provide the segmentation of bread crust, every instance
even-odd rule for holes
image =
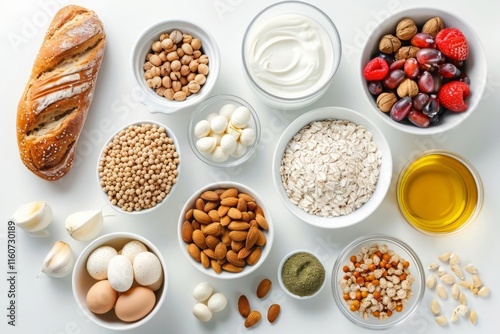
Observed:
[[[27,85],[18,105],[16,126],[18,147],[21,159],[27,168],[41,178],[51,181],[61,178],[70,170],[73,164],[77,142],[83,128],[92,100],[98,74],[104,54],[106,39],[103,24],[94,12],[76,5],[69,5],[59,9],[49,26],[38,54],[35,59]]]

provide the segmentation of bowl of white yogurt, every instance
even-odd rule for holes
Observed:
[[[271,5],[260,12],[250,23],[244,35],[242,46],[242,57],[245,76],[250,86],[263,100],[268,105],[279,108],[294,109],[305,107],[319,99],[328,89],[341,60],[341,39],[334,23],[325,13],[315,6],[299,1],[285,1]]]

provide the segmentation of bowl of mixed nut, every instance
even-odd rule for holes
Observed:
[[[131,59],[131,71],[138,88],[135,93],[140,101],[153,113],[172,113],[178,110],[197,104],[209,95],[218,77],[220,68],[220,56],[218,46],[213,36],[205,29],[192,23],[180,20],[169,20],[156,23],[145,30],[138,38],[134,46]]]
[[[382,132],[365,116],[355,111],[339,107],[325,107],[310,111],[297,118],[285,129],[276,146],[273,157],[272,170],[274,183],[280,198],[290,212],[304,222],[322,228],[335,229],[351,226],[363,220],[376,210],[385,197],[392,179],[392,160],[390,148]]]
[[[338,257],[334,265],[331,282],[334,300],[341,311],[350,321],[364,328],[381,330],[391,328],[402,323],[413,315],[421,303],[425,292],[425,280],[423,267],[418,256],[409,245],[402,241],[393,237],[381,234],[373,234],[356,239],[346,246]]]
[[[97,177],[101,192],[109,206],[120,212],[130,214],[141,214],[154,210],[166,201],[176,187],[180,169],[180,151],[179,144],[173,132],[163,124],[154,121],[149,120],[133,122],[123,127],[111,136],[102,149],[97,164]]]
[[[359,79],[364,93],[377,116],[389,125],[406,133],[425,135],[440,133],[456,127],[471,115],[478,105],[486,85],[487,69],[484,51],[479,38],[471,27],[461,18],[447,11],[431,8],[413,8],[401,11],[389,17],[378,25],[368,37],[361,54]]]
[[[243,277],[255,271],[266,259],[272,247],[274,236],[274,229],[271,214],[263,199],[253,190],[247,186],[236,182],[218,182],[204,186],[192,194],[183,207],[180,214],[178,224],[178,239],[182,252],[193,266],[203,273],[214,278],[231,279]]]

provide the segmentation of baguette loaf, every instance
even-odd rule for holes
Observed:
[[[93,11],[74,5],[69,5],[60,9],[55,15],[49,27],[34,63],[30,77],[18,106],[17,115],[17,140],[21,159],[28,169],[41,178],[52,181],[63,177],[72,167],[78,139],[84,125],[89,107],[91,103],[99,69],[103,58],[106,38],[102,23]]]

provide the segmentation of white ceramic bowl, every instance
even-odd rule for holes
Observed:
[[[209,98],[199,104],[191,116],[188,128],[188,140],[192,150],[199,159],[208,164],[217,167],[233,167],[241,164],[249,159],[255,151],[261,135],[261,126],[257,112],[253,108],[248,102],[234,95],[222,94],[224,95],[216,95]],[[221,162],[217,162],[212,159],[209,153],[202,152],[196,147],[196,142],[199,138],[195,134],[195,126],[199,121],[206,120],[209,115],[213,113],[218,114],[222,107],[230,103],[236,107],[244,106],[251,112],[251,118],[247,128],[252,128],[255,132],[255,139],[254,143],[246,147],[245,153],[239,157],[234,157],[230,156],[227,160]]]
[[[88,244],[80,254],[76,260],[72,275],[72,289],[75,300],[85,316],[94,323],[104,328],[112,330],[129,330],[141,326],[150,320],[160,309],[166,297],[168,282],[167,268],[161,253],[155,245],[145,238],[137,234],[124,232],[113,232],[97,238]],[[101,246],[107,245],[119,250],[128,242],[133,240],[137,240],[143,243],[148,249],[148,250],[156,255],[160,261],[162,268],[164,277],[162,286],[155,291],[156,299],[154,308],[143,318],[134,322],[125,322],[117,318],[113,311],[108,312],[100,315],[94,313],[89,310],[86,304],[86,297],[89,290],[97,281],[88,274],[86,267],[86,263],[89,256],[94,250]]]
[[[484,50],[479,38],[470,25],[461,18],[451,12],[433,8],[412,8],[403,10],[392,15],[383,21],[374,29],[368,37],[361,53],[358,77],[361,87],[363,93],[366,97],[373,113],[389,125],[404,132],[420,135],[430,135],[444,132],[456,127],[467,119],[475,110],[480,102],[485,88],[487,76],[487,64]],[[454,27],[460,29],[466,37],[469,47],[469,56],[465,63],[465,72],[471,80],[470,87],[471,94],[466,99],[468,106],[467,111],[460,113],[454,113],[448,112],[440,118],[437,123],[426,128],[420,128],[412,124],[406,120],[399,122],[392,120],[387,113],[380,111],[377,106],[374,96],[369,93],[367,83],[362,74],[362,70],[374,54],[378,53],[378,45],[382,36],[389,33],[395,34],[395,29],[398,22],[405,18],[411,18],[419,28],[429,19],[436,16],[442,17],[445,27]]]
[[[134,46],[131,58],[131,71],[137,87],[134,91],[135,96],[153,113],[163,113],[167,114],[172,113],[178,110],[192,106],[204,100],[209,94],[217,81],[220,70],[220,56],[218,46],[214,38],[206,28],[183,20],[167,20],[154,24],[145,30],[137,39]],[[150,51],[152,43],[157,40],[162,33],[169,32],[175,29],[179,30],[201,40],[203,53],[207,55],[209,59],[209,71],[206,82],[202,87],[198,93],[190,95],[183,101],[172,101],[158,95],[151,88],[147,86],[144,74],[143,66],[146,60],[146,55]]]
[[[138,121],[130,123],[124,126],[118,130],[107,140],[100,153],[99,158],[97,162],[96,171],[97,182],[99,189],[105,200],[108,205],[115,210],[119,212],[132,215],[136,215],[150,212],[158,208],[165,203],[168,198],[172,196],[173,191],[176,189],[178,180],[180,173],[181,161],[180,163],[181,155],[179,142],[173,132],[167,127],[165,125],[155,121],[149,120],[145,120],[143,121]],[[168,193],[165,198],[154,206],[146,209],[130,211],[126,211],[119,206],[112,203],[100,183],[101,182],[101,178],[99,174],[99,165],[105,149],[110,142],[112,142],[116,135],[120,133],[121,131],[130,127],[134,125],[140,125],[143,124],[149,124],[156,125],[159,127],[165,128],[167,136],[172,139],[179,157],[179,163],[177,166],[177,182],[173,184],[173,185]]]
[[[273,180],[279,196],[282,201],[289,211],[298,218],[307,223],[318,227],[332,229],[342,228],[356,224],[366,218],[373,212],[374,212],[384,199],[390,185],[392,176],[392,160],[390,148],[383,134],[376,126],[373,122],[363,115],[355,111],[349,109],[338,107],[324,107],[306,113],[294,120],[285,130],[278,142],[274,152],[272,167]],[[290,140],[305,126],[314,121],[326,120],[327,119],[346,120],[365,127],[373,136],[373,140],[381,154],[382,163],[376,188],[370,199],[359,208],[349,214],[335,217],[326,217],[310,214],[298,206],[292,203],[284,187],[280,173],[280,169],[284,152]]]
[[[242,57],[245,76],[251,88],[262,98],[265,103],[274,107],[293,109],[304,107],[318,100],[328,89],[340,63],[342,49],[340,36],[335,25],[327,14],[313,5],[299,1],[282,1],[263,9],[250,23],[244,34],[242,46]],[[311,53],[311,49],[318,50],[330,43],[332,50],[325,53],[324,58],[332,57],[329,59],[319,59],[317,64],[318,68],[324,67],[322,75],[315,81],[300,89],[281,89],[296,79],[294,75],[278,80],[273,80],[277,83],[271,86],[276,92],[270,91],[269,86],[265,80],[261,80],[253,70],[252,59],[250,55],[252,48],[252,40],[257,36],[262,40],[261,26],[276,17],[285,14],[290,14],[303,16],[309,18],[321,27],[317,30],[311,30],[309,35],[302,30],[306,25],[285,20],[287,27],[281,28],[271,27],[265,31],[270,34],[283,30],[290,31],[297,26],[297,30],[284,35],[281,40],[270,35],[272,43],[265,43],[258,53],[263,50],[270,50],[270,55],[282,53],[282,58],[267,67],[276,67],[272,71],[283,73],[290,72],[295,69],[303,70],[309,66],[313,67],[312,60],[306,64],[301,64],[299,60],[304,59],[303,55],[298,55],[294,50],[302,50],[299,46],[302,42],[311,43],[320,36],[318,30],[325,30],[325,40],[318,43],[317,49],[309,45],[301,45],[305,51]],[[307,73],[296,74],[297,80],[303,81],[316,70],[312,69]],[[310,90],[310,86],[315,87]]]
[[[286,255],[281,261],[278,267],[277,275],[278,277],[278,281],[282,289],[290,296],[296,299],[303,300],[310,299],[318,295],[323,289],[326,284],[327,278],[327,272],[325,266],[321,262],[316,254],[308,250],[303,249],[299,249],[291,252]],[[283,281],[283,276],[282,274],[284,265],[289,258],[300,253],[306,253],[311,255],[317,259],[322,265],[325,271],[323,280],[321,285],[317,291],[311,294],[302,296],[297,294],[296,294],[289,290]]]
[[[424,269],[418,256],[411,247],[404,242],[393,237],[381,234],[375,234],[361,237],[348,244],[342,251],[337,258],[332,271],[331,281],[333,296],[336,303],[341,312],[353,323],[361,327],[374,330],[385,330],[391,328],[404,322],[412,316],[417,310],[421,304],[425,291],[425,274]],[[412,296],[401,312],[394,311],[393,315],[383,321],[371,315],[368,319],[364,319],[359,311],[351,311],[349,306],[343,298],[344,293],[340,287],[340,282],[344,276],[343,266],[348,265],[350,261],[350,257],[360,252],[363,247],[368,248],[375,244],[381,245],[386,244],[388,249],[393,251],[409,262],[410,273],[415,279],[411,285]]]
[[[271,250],[274,238],[274,226],[270,210],[262,199],[254,190],[247,186],[236,182],[217,182],[205,186],[194,192],[190,198],[186,202],[181,211],[178,222],[178,241],[183,254],[192,265],[202,273],[214,278],[227,279],[234,279],[244,277],[258,269],[267,258]],[[266,238],[266,243],[261,249],[261,254],[257,263],[253,265],[245,265],[243,271],[236,273],[223,270],[221,273],[216,273],[211,267],[205,268],[201,263],[194,260],[187,250],[188,244],[182,239],[182,225],[186,219],[185,219],[187,211],[194,207],[196,199],[198,199],[202,193],[208,190],[215,190],[221,188],[225,189],[232,188],[236,188],[240,193],[243,192],[248,194],[254,198],[257,205],[261,207],[263,211],[269,227],[267,231],[262,229]]]

